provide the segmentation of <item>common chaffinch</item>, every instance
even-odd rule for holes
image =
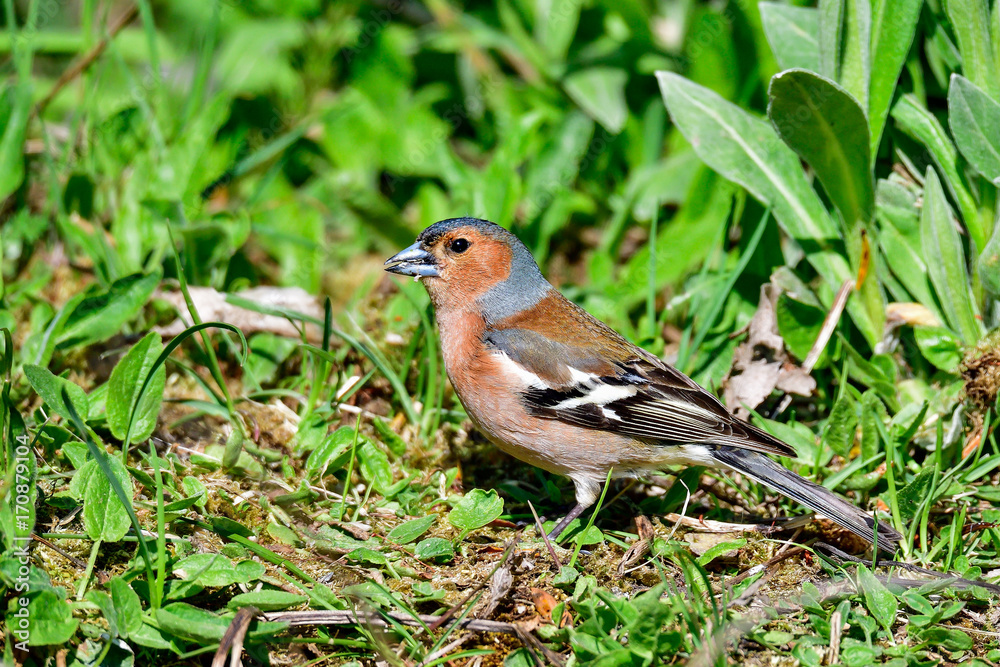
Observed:
[[[414,244],[385,261],[386,271],[422,280],[434,306],[447,373],[472,422],[498,447],[517,458],[570,479],[575,484],[576,504],[548,535],[554,539],[596,499],[610,469],[614,477],[632,477],[673,464],[698,465],[734,470],[820,513],[869,542],[874,542],[872,517],[821,486],[807,480],[773,461],[767,454],[795,456],[795,450],[763,430],[732,415],[715,396],[655,356],[633,344],[563,296],[543,276],[528,249],[513,234],[491,222],[471,217],[439,221],[422,231]],[[884,523],[878,523],[878,547],[894,553],[901,535]]]

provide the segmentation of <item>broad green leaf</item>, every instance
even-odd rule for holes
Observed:
[[[64,455],[68,460],[73,469],[79,471],[86,462],[88,454],[88,450],[85,444],[77,442],[66,442],[61,448]]]
[[[139,597],[127,582],[121,577],[113,577],[109,583],[110,594],[118,617],[119,630],[126,639],[131,633],[139,631],[142,625],[142,609]]]
[[[876,215],[880,225],[877,235],[878,242],[884,251],[883,255],[889,267],[916,301],[931,310],[940,322],[945,320],[935,301],[923,255],[923,248],[920,231],[920,209],[917,204],[920,192],[914,187],[906,186],[894,180],[881,179],[878,183],[876,194]]]
[[[107,542],[116,542],[126,535],[131,524],[128,512],[112,488],[110,480],[98,466],[97,461],[93,461],[92,472],[88,475],[83,493],[83,519],[86,532],[92,540],[100,539]],[[133,489],[132,480],[119,458],[105,455],[111,471],[121,485],[128,497],[132,497]]]
[[[794,299],[783,293],[778,298],[776,309],[776,318],[779,334],[783,338],[786,347],[798,360],[804,360],[813,346],[816,340],[826,316],[826,312],[820,308]],[[825,353],[820,356],[820,360],[824,358]]]
[[[819,12],[819,47],[818,51],[819,63],[818,73],[831,80],[839,80],[843,37],[843,23],[845,11],[845,0],[819,0],[817,8]]]
[[[161,650],[173,650],[178,653],[182,653],[180,647],[167,636],[154,626],[144,622],[136,631],[130,634],[129,638],[134,643],[138,645]]]
[[[421,560],[444,559],[450,559],[454,554],[454,549],[451,542],[443,538],[432,537],[423,540],[416,545],[414,552],[415,557]]]
[[[953,73],[948,91],[949,125],[959,151],[972,167],[995,185],[1000,186],[1000,105],[982,90],[966,78]]]
[[[501,515],[504,504],[503,499],[499,497],[495,489],[491,489],[487,492],[481,489],[474,489],[465,495],[449,513],[448,520],[454,526],[465,532],[477,529],[490,523]]]
[[[229,625],[229,619],[225,618],[183,602],[175,602],[155,611],[155,617],[160,630],[184,639],[204,644],[215,644],[221,641]]]
[[[272,522],[267,525],[267,533],[275,540],[279,543],[289,546],[299,547],[303,546],[303,542],[299,537],[294,530],[285,526]]]
[[[422,602],[436,600],[442,600],[447,596],[447,592],[443,589],[437,588],[429,582],[416,582],[411,585],[411,593],[414,597],[414,602]]]
[[[946,10],[956,37],[962,60],[962,70],[966,77],[975,85],[986,92],[995,100],[1000,100],[1000,80],[997,76],[990,39],[990,9],[988,0],[948,0],[942,3]]]
[[[866,607],[872,615],[886,631],[891,633],[898,606],[896,597],[863,565],[858,565],[858,580]]]
[[[536,659],[531,652],[527,648],[521,647],[511,652],[504,657],[503,667],[536,667],[537,664]]]
[[[381,440],[393,455],[397,456],[403,456],[406,452],[408,444],[381,419],[376,416],[373,420],[373,425]]]
[[[346,554],[347,559],[354,562],[383,566],[388,565],[388,559],[384,554],[378,551],[364,547],[359,547]]]
[[[846,394],[835,402],[828,419],[823,434],[823,443],[835,453],[842,457],[847,458],[854,442],[858,420],[854,401]]]
[[[203,504],[206,499],[202,496],[194,496],[192,497],[180,498],[165,504],[164,509],[165,512],[180,512],[197,504]]]
[[[863,460],[867,460],[875,456],[879,449],[880,435],[877,422],[884,424],[888,421],[888,414],[884,404],[875,390],[868,390],[862,395],[861,418],[862,435],[861,440],[861,455]]]
[[[222,464],[223,469],[227,471],[231,471],[239,466],[244,450],[245,437],[242,428],[237,424],[230,432],[223,447]],[[243,466],[245,470],[247,466]]]
[[[915,634],[919,641],[923,641],[935,646],[940,646],[951,652],[967,651],[973,648],[974,642],[968,634],[959,628],[938,625],[919,630]]]
[[[903,95],[893,106],[891,113],[899,129],[926,147],[935,163],[941,170],[946,185],[958,204],[961,216],[977,249],[985,247],[988,232],[988,228],[979,215],[976,202],[960,174],[957,162],[958,154],[949,136],[933,114],[921,105],[918,99],[911,94]]]
[[[84,599],[98,607],[108,627],[107,631],[111,638],[117,638],[122,636],[119,626],[119,622],[118,615],[110,596],[105,592],[92,589],[87,592]]]
[[[864,109],[868,109],[871,59],[870,53],[871,37],[871,7],[870,0],[844,0],[844,22],[842,36],[842,48],[839,74],[837,80],[860,104]]]
[[[227,517],[221,516],[212,516],[210,519],[213,531],[225,537],[231,534],[239,535],[245,537],[254,537],[254,533],[251,529],[236,521]]]
[[[715,92],[725,99],[736,99],[740,93],[740,88],[743,84],[739,76],[741,55],[737,51],[733,27],[728,21],[723,20],[718,11],[706,2],[693,5],[685,24],[684,47],[683,56],[687,63],[685,75],[690,80]],[[758,63],[763,69],[765,63]]]
[[[89,459],[83,463],[70,480],[69,491],[70,496],[82,502],[88,484],[90,476],[99,470],[99,466],[97,461],[93,459]]]
[[[387,535],[387,539],[398,544],[407,544],[414,541],[422,535],[434,524],[437,519],[437,515],[429,514],[430,515],[407,521],[392,529]]]
[[[208,499],[208,491],[204,484],[196,477],[188,475],[182,479],[181,484],[184,494],[189,498],[198,498],[197,505],[204,507]]]
[[[809,261],[827,284],[839,287],[843,282],[856,278],[845,257],[846,252],[839,240],[842,234],[805,177],[796,154],[781,141],[769,123],[754,117],[711,92],[669,72],[657,72],[660,89],[673,121],[706,164],[725,177],[743,186],[757,199],[770,207],[781,228],[802,246]],[[873,345],[881,336],[884,307],[876,291],[877,300],[850,299],[847,308],[859,329]]]
[[[393,479],[393,472],[387,454],[379,448],[369,439],[363,438],[357,450],[357,455],[362,475],[379,493],[385,494],[392,485]]]
[[[0,106],[0,115],[3,119],[3,130],[0,136],[0,201],[5,199],[19,188],[24,178],[24,167],[26,158],[24,152],[24,141],[32,106],[32,85],[28,80],[10,87],[1,93]]]
[[[913,480],[897,492],[897,499],[901,520],[906,524],[916,516],[921,503],[925,498],[938,472],[933,465],[925,465]]]
[[[138,315],[161,279],[158,272],[146,275],[136,274],[124,277],[114,282],[106,292],[84,298],[68,317],[64,327],[57,340],[58,345],[63,348],[86,345],[106,340],[120,331],[123,326]]]
[[[234,610],[251,605],[262,611],[274,611],[304,604],[309,600],[308,596],[277,590],[261,590],[236,595],[228,601],[227,608]]]
[[[570,45],[576,32],[582,5],[578,0],[545,0],[537,3],[537,8],[534,26],[534,31],[536,40],[551,62],[564,62]]]
[[[952,373],[956,372],[964,356],[963,348],[961,342],[952,331],[943,327],[923,326],[915,326],[914,331],[915,341],[923,356],[937,368],[944,371]]]
[[[868,114],[871,135],[870,144],[871,158],[874,162],[901,70],[912,45],[923,0],[879,0],[873,4],[875,11],[872,20],[871,75]]]
[[[578,533],[573,538],[573,542],[583,546],[598,544],[603,543],[605,539],[603,532],[596,526],[591,525]]]
[[[919,613],[928,616],[934,613],[934,605],[918,592],[911,590],[907,590],[900,596],[906,604]]]
[[[580,576],[580,572],[576,569],[568,565],[563,565],[560,569],[559,573],[552,579],[552,583],[556,586],[566,586],[572,584]]]
[[[310,477],[325,475],[331,467],[335,470],[347,463],[346,456],[355,439],[355,429],[348,426],[342,426],[324,438],[320,444],[310,453],[305,465],[305,470]]]
[[[184,581],[192,582],[200,586],[213,588],[224,587],[241,582],[245,583],[246,579],[237,569],[229,558],[217,553],[199,553],[182,559],[175,564],[173,568],[174,575]]]
[[[812,166],[830,198],[838,208],[849,229],[859,221],[870,222],[874,211],[874,185],[869,163],[869,132],[864,110],[848,92],[833,82],[807,70],[788,70],[773,77],[769,87],[768,116],[781,138],[800,156]]]
[[[75,633],[80,621],[73,618],[72,610],[68,602],[54,589],[47,589],[30,597],[26,610],[30,625],[30,633],[27,640],[29,646],[44,646],[66,644]],[[7,629],[19,627],[17,620],[11,615],[19,609],[16,598],[12,598],[7,613]]]
[[[991,237],[977,261],[977,265],[980,280],[985,290],[994,297],[1000,297],[1000,218],[999,216]]]
[[[165,385],[165,367],[161,364],[156,370],[140,400],[139,392],[163,348],[160,335],[155,332],[150,332],[131,348],[122,358],[114,368],[109,379],[106,409],[108,425],[113,435],[124,442],[131,418],[131,430],[126,445],[141,442],[149,438],[155,428]]]
[[[966,344],[976,343],[981,333],[981,326],[978,321],[961,240],[950,209],[936,172],[932,167],[928,167],[925,179],[925,190],[921,221],[921,236],[928,265],[928,271],[949,324],[960,335]]]
[[[258,580],[265,576],[266,572],[264,565],[260,562],[252,560],[242,560],[236,563],[235,568],[240,578],[237,583],[244,583]]]
[[[79,415],[86,415],[88,411],[88,398],[83,389],[69,380],[56,376],[43,367],[31,365],[25,365],[24,373],[32,387],[35,391],[55,413],[67,420],[71,419],[69,411],[64,402],[62,392],[66,391],[75,410]]]
[[[759,7],[764,31],[779,66],[783,69],[800,68],[819,72],[819,11],[812,7],[801,7],[774,2],[760,2]]]
[[[628,115],[628,109],[625,98],[625,85],[629,76],[624,70],[607,67],[593,67],[568,75],[563,83],[565,90],[572,100],[588,115],[603,126],[610,134],[618,134],[623,128]]]
[[[721,556],[732,551],[735,551],[745,546],[748,541],[744,538],[740,538],[735,540],[723,542],[715,545],[710,548],[703,554],[697,558],[698,565],[704,566]]]
[[[939,619],[943,620],[951,618],[958,614],[965,606],[964,602],[955,600],[950,603],[942,603],[936,614]],[[978,567],[973,568],[981,574],[982,569]],[[957,563],[962,557],[956,558],[956,565]]]

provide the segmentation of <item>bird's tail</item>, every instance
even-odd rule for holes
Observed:
[[[727,467],[771,488],[780,493],[821,514],[870,543],[875,543],[874,529],[876,523],[871,516],[836,495],[827,489],[805,479],[780,465],[765,455],[758,452],[727,446],[716,446],[711,449],[715,459]],[[885,522],[878,522],[878,549],[895,554],[902,536]]]

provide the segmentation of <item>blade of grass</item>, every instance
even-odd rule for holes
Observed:
[[[301,416],[303,421],[307,421],[318,401],[320,392],[327,383],[331,366],[327,358],[320,357],[309,357],[312,361],[313,378],[309,391],[309,395],[305,413]],[[332,303],[328,296],[324,303],[323,335],[321,341],[323,351],[329,353],[329,346],[332,327]]]
[[[148,48],[149,64],[155,85],[159,88],[161,81],[160,60],[158,51],[156,30],[153,13],[149,0],[137,0],[136,4],[138,5],[142,20]]]
[[[99,555],[102,543],[102,539],[97,539],[92,544],[90,555],[88,559],[84,573],[79,582],[79,587],[76,596],[77,603],[82,600],[85,594],[96,564],[96,560]]]
[[[892,518],[892,525],[899,533],[905,535],[906,529],[902,522],[898,501],[895,474],[895,463],[899,458],[896,439],[890,437],[880,419],[875,419],[874,423],[886,448],[886,471],[885,476],[888,487],[887,494],[889,500],[888,504]],[[903,559],[909,559],[911,547],[905,540],[899,545],[903,553]],[[873,549],[873,558],[877,558],[877,549]],[[875,536],[877,541],[878,533],[876,529]]]
[[[330,333],[344,341],[362,355],[369,359],[388,380],[399,400],[410,423],[418,426],[421,422],[403,381],[391,368],[388,361],[374,345],[370,348],[363,344],[357,339],[342,330],[331,328]],[[296,319],[319,326],[323,326],[323,322],[318,319],[293,310],[263,306],[254,302],[232,295],[227,295],[226,300],[234,305],[257,312]],[[325,355],[328,360],[336,365],[337,361],[330,353],[311,345],[306,345],[312,354]]]
[[[227,408],[234,423],[234,428],[240,428],[239,421],[235,419],[235,411],[232,399],[223,375],[213,346],[209,337],[203,330],[199,329],[205,353],[209,358],[209,369],[225,399]],[[201,325],[202,321],[192,298],[188,286],[185,273],[173,234],[171,224],[167,221],[166,226],[174,259],[179,285],[192,322],[196,325]],[[246,339],[240,331],[244,352],[243,364],[245,363],[247,351]],[[230,324],[226,328],[235,329]]]
[[[166,547],[166,528],[164,503],[164,486],[159,463],[160,459],[156,454],[155,448],[152,440],[150,440],[150,460],[153,464],[156,489],[156,520],[157,530],[156,534],[157,558],[157,566],[155,587],[161,597],[165,589],[167,552]]]
[[[361,417],[359,413],[356,423],[354,437],[352,443],[351,451],[345,483],[344,492],[342,495],[340,513],[339,517],[342,522],[346,512],[347,498],[349,494],[356,456],[357,446]]]
[[[213,0],[211,17],[205,31],[198,60],[189,95],[182,116],[182,120],[177,129],[178,133],[184,130],[194,113],[201,107],[204,100],[206,87],[213,61],[212,57],[215,48],[220,20],[221,8],[223,0]]]
[[[426,346],[423,357],[426,361],[427,369],[427,382],[423,392],[424,400],[424,407],[420,424],[421,440],[427,440],[432,430],[431,426],[439,421],[436,417],[438,411],[433,409],[436,405],[439,393],[438,385],[443,385],[440,375],[439,356],[434,326],[427,312],[426,299],[421,300],[418,294],[422,295],[423,291],[422,286],[419,293],[415,293],[413,288],[418,286],[406,280],[401,291],[416,310],[420,319],[422,329],[424,334],[423,338]]]
[[[605,484],[603,487],[602,492],[586,526],[583,532],[587,531],[593,526],[597,516],[602,506],[612,478],[613,468],[608,471]],[[575,562],[582,547],[582,543],[577,541],[572,558],[569,564],[571,568],[575,566]]]
[[[70,401],[67,390],[63,389],[62,398],[69,413],[74,426],[84,440],[91,455],[97,462],[98,466],[109,482],[116,495],[121,502],[125,509],[138,539],[139,549],[144,563],[150,590],[150,604],[152,609],[158,609],[161,603],[161,598],[154,586],[155,580],[152,559],[143,537],[142,528],[132,505],[132,498],[126,494],[118,479],[112,472],[106,459],[107,455],[97,444]]]
[[[646,335],[650,341],[655,340],[657,332],[657,321],[655,304],[657,288],[656,281],[656,269],[657,239],[660,204],[658,199],[655,204],[651,224],[648,245],[650,249],[649,268],[649,278],[647,288],[646,313],[648,330]]]
[[[249,348],[244,335],[238,327],[224,322],[206,322],[190,327],[174,338],[166,345],[151,367],[144,380],[134,405],[139,405],[156,371],[167,359],[174,350],[189,337],[208,328],[217,328],[232,331],[238,335],[242,344],[243,354],[241,365],[246,363],[246,358]],[[126,435],[125,443],[122,448],[123,462],[127,462],[128,443],[131,433],[135,416],[134,408],[130,414]],[[233,409],[230,403],[229,415],[233,415]]]
[[[278,566],[283,567],[303,581],[315,585],[316,581],[296,565],[267,548],[260,545],[239,534],[220,531],[210,524],[199,520],[195,520],[181,516],[178,520],[198,527],[216,534],[223,538],[239,544],[259,557],[268,562]]]
[[[333,334],[346,342],[360,354],[368,358],[387,379],[394,390],[410,423],[420,425],[420,419],[403,382],[396,373],[392,370],[384,356],[374,350],[367,347],[359,341],[348,334],[334,329]],[[318,355],[327,355],[329,359],[333,360],[332,356],[313,346],[307,346],[312,353]]]
[[[763,215],[737,265],[730,274],[710,305],[704,318],[690,346],[678,353],[677,367],[690,371],[691,353],[699,349],[708,333],[712,329],[737,281],[751,260],[762,237],[770,217],[770,209],[767,209]]]

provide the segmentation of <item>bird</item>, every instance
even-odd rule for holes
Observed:
[[[639,477],[672,465],[696,465],[735,471],[817,512],[888,553],[895,553],[902,536],[885,522],[878,522],[856,506],[779,464],[767,455],[796,456],[793,448],[760,428],[731,414],[717,397],[656,356],[634,344],[564,296],[546,280],[528,248],[511,232],[488,220],[466,217],[438,221],[422,231],[414,243],[386,260],[384,270],[422,282],[433,304],[446,372],[471,421],[492,443],[517,459],[568,478],[574,485],[576,503],[546,536],[553,541],[595,501],[609,473],[614,477]]]

